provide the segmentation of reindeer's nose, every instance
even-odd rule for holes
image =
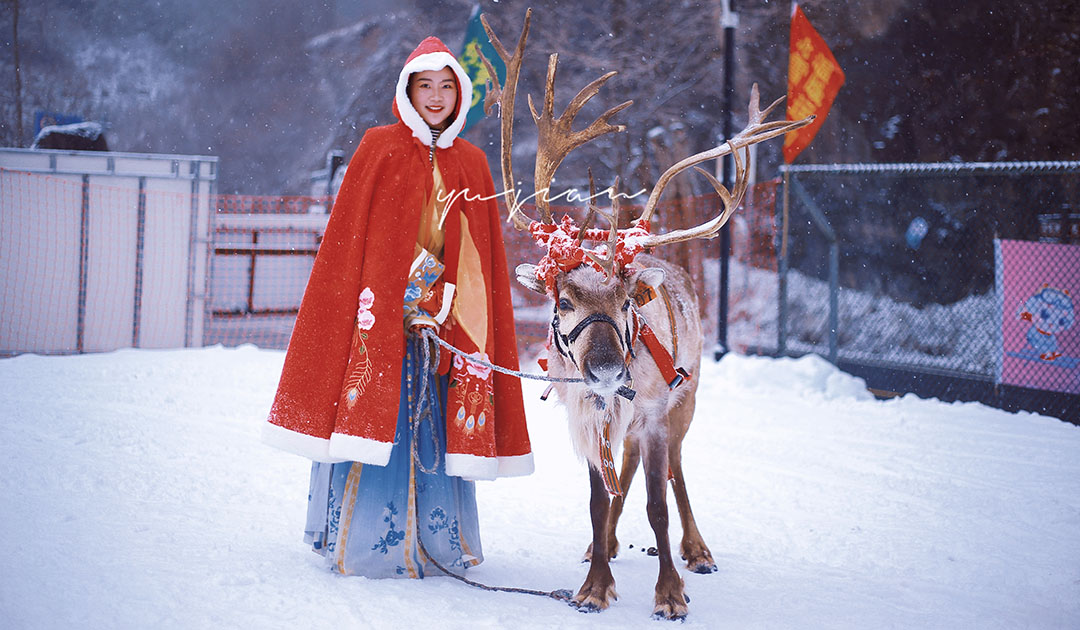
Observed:
[[[587,384],[593,389],[616,389],[626,381],[627,377],[626,367],[621,360],[610,357],[600,357],[586,356],[582,363],[582,373]]]

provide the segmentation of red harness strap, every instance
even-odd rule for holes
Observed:
[[[691,377],[684,369],[675,367],[671,356],[659,341],[647,323],[641,323],[638,335],[648,349],[669,388],[673,389]]]
[[[669,388],[673,389],[692,376],[682,368],[676,368],[671,355],[658,340],[655,334],[641,316],[635,313],[633,338],[640,338],[648,349]],[[637,306],[641,307],[650,302],[657,297],[657,290],[652,286],[639,282],[632,297]],[[664,301],[669,313],[673,336],[677,334],[674,328],[675,323],[671,311],[671,306],[665,295]]]

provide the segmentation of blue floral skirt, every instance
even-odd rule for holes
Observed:
[[[324,557],[330,569],[348,575],[361,575],[374,578],[391,577],[421,578],[427,575],[441,575],[424,550],[443,567],[458,574],[482,561],[474,482],[445,475],[445,413],[447,377],[434,378],[421,365],[421,341],[410,336],[402,372],[402,392],[392,455],[386,466],[365,465],[356,461],[333,464],[314,462],[311,473],[305,541]],[[421,379],[428,379],[427,400],[431,406],[433,422],[421,422],[416,452],[424,467],[432,471],[438,447],[439,463],[433,474],[425,473],[414,460],[412,451],[413,429],[409,414],[419,402]]]

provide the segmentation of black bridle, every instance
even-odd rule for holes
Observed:
[[[622,353],[628,365],[629,360],[635,356],[632,348],[633,342],[629,328],[629,321],[626,322],[624,329],[620,330],[618,324],[609,316],[603,313],[595,313],[591,314],[578,323],[568,334],[563,335],[559,329],[560,320],[557,302],[551,324],[556,348],[561,355],[567,358],[576,365],[576,361],[570,346],[583,332],[586,327],[595,323],[604,323],[610,325],[616,332],[616,336],[620,341]],[[631,401],[637,392],[624,385],[619,387],[616,393]]]

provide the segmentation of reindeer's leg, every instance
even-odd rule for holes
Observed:
[[[609,514],[609,503],[607,491],[599,472],[590,466],[589,471],[591,489],[590,508],[593,536],[591,565],[585,581],[571,602],[584,612],[596,612],[607,608],[617,597],[607,555],[606,526]]]
[[[694,413],[695,400],[692,395],[683,399],[681,403],[672,409],[669,415],[669,465],[673,479],[673,491],[680,516],[683,534],[680,546],[680,552],[689,569],[697,573],[705,574],[715,572],[717,567],[696,525],[688,497],[681,462],[681,445]]]
[[[680,548],[681,556],[686,560],[688,568],[696,573],[708,574],[717,571],[717,567],[708,548],[703,539],[696,525],[687,494],[685,482],[681,465],[681,453],[676,452],[670,463],[673,476],[673,489],[680,516],[683,532]]]
[[[608,555],[609,559],[615,558],[619,550],[619,545],[616,535],[616,527],[624,507],[625,498],[627,494],[640,460],[640,452],[637,440],[628,437],[623,444],[624,451],[621,470],[619,478],[623,496],[612,497],[607,527]],[[590,561],[592,553],[591,543],[585,555],[584,561]]]
[[[642,438],[648,442],[644,445],[644,466],[647,488],[647,511],[649,520],[655,535],[659,559],[659,574],[655,589],[655,603],[653,617],[660,619],[682,619],[687,615],[688,609],[684,591],[683,581],[673,563],[668,532],[668,511],[666,499],[666,489],[668,466],[668,449],[665,435]]]
[[[623,445],[624,451],[622,465],[619,479],[622,492],[622,496],[617,496],[612,499],[607,529],[609,553],[610,558],[616,557],[619,549],[619,545],[616,535],[616,527],[624,507],[626,497],[640,461],[640,448],[637,440],[633,438],[626,438]]]

